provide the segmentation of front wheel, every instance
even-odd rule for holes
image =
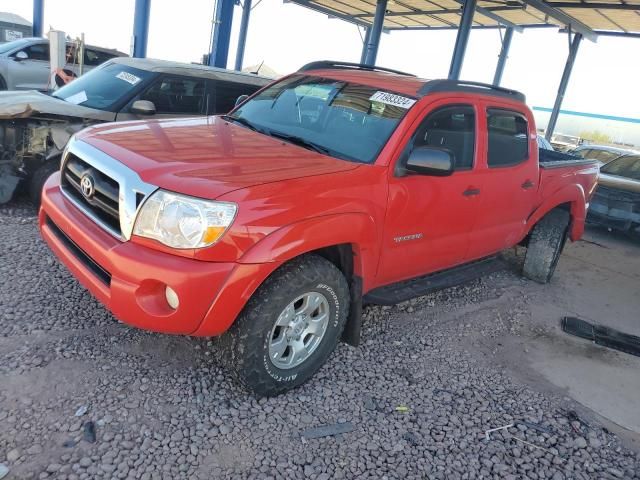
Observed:
[[[567,239],[570,216],[567,211],[557,209],[550,212],[546,215],[534,226],[528,243],[523,270],[523,274],[528,278],[543,284],[548,283],[552,277]]]
[[[34,205],[39,208],[41,201],[42,192],[44,185],[48,178],[60,168],[60,158],[54,158],[47,161],[34,172],[29,180],[28,189],[29,197]]]
[[[322,257],[310,254],[295,259],[281,267],[258,289],[232,327],[222,338],[224,358],[241,384],[259,396],[274,396],[305,383],[324,364],[336,346],[344,328],[348,314],[350,297],[346,279],[337,267]]]

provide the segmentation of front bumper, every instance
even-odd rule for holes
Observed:
[[[47,182],[43,191],[39,220],[41,234],[56,255],[82,284],[122,322],[142,329],[165,333],[207,336],[218,335],[227,330],[255,290],[277,265],[271,263],[254,265],[207,262],[176,256],[154,250],[131,241],[121,242],[94,223],[64,197],[59,188],[59,173],[55,173]],[[165,288],[168,284],[177,294],[180,301],[177,309],[170,308],[165,298]]]

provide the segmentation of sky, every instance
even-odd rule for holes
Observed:
[[[281,0],[254,0],[243,66],[265,63],[282,75],[295,70],[307,62],[322,59],[359,61],[362,45],[361,32],[356,26]],[[583,39],[562,109],[625,117],[640,118],[640,93],[637,86],[640,76],[640,38],[599,37],[597,44]],[[532,29],[515,35],[501,85],[525,92],[529,106],[552,107],[568,51],[568,36],[552,29]],[[199,61],[209,47],[214,0],[151,0],[150,26],[147,56],[157,58],[190,62]],[[73,37],[85,33],[87,43],[130,52],[134,6],[134,0],[45,0],[45,32],[49,26],[66,32]],[[383,34],[376,64],[414,73],[426,78],[444,78],[447,74],[456,35],[455,31],[414,31]],[[500,48],[499,30],[474,30],[471,35],[461,79],[491,82]],[[0,0],[0,10],[15,13],[32,20],[32,2],[28,0]],[[236,6],[228,66],[233,68],[241,9]]]

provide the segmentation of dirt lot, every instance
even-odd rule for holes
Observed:
[[[257,400],[238,388],[218,365],[215,342],[145,333],[119,324],[58,264],[38,237],[34,210],[22,202],[0,208],[0,476],[8,469],[7,478],[309,478],[322,479],[345,478],[640,478],[640,409],[639,358],[604,349],[563,334],[557,326],[561,317],[570,314],[640,335],[640,244],[600,231],[589,231],[585,241],[568,246],[552,284],[543,286],[521,279],[517,273],[520,255],[507,253],[507,271],[392,308],[367,307],[363,343],[358,349],[342,344],[318,375],[304,387],[277,398]],[[315,440],[306,437],[312,427],[337,424],[348,432]],[[485,435],[486,430],[512,424],[509,428]]]

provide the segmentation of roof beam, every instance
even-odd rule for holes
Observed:
[[[461,14],[461,8],[451,9],[442,8],[444,9],[424,10],[417,10],[406,12],[387,12],[385,15],[386,18],[391,17],[398,17],[400,16],[405,17],[446,14]],[[485,7],[484,10],[495,12],[495,11],[524,10],[523,6],[518,7],[510,6],[503,6],[501,7]],[[358,14],[352,16],[355,18],[372,18],[374,14],[372,13],[365,13],[363,14]]]
[[[325,14],[331,18],[335,18],[340,19],[349,23],[355,24],[366,28],[372,25],[370,22],[363,21],[351,15],[339,13],[338,12],[322,6],[311,1],[307,0],[284,0],[283,3],[291,3],[299,5],[315,11],[321,13]],[[383,29],[384,32],[387,29]]]
[[[564,8],[587,9],[594,9],[617,10],[631,10],[640,11],[640,4],[623,4],[597,3],[593,2],[587,3],[563,2],[545,2],[550,6],[556,8]]]
[[[476,11],[481,14],[496,21],[502,25],[513,28],[516,32],[523,32],[524,30],[522,26],[515,24],[495,13],[485,8],[476,6]],[[454,0],[458,3],[462,5],[464,4],[464,0]]]
[[[595,32],[589,27],[563,11],[553,7],[541,0],[521,0],[526,4],[554,19],[564,25],[570,26],[573,31],[581,34],[585,38],[593,42],[597,42],[597,33]]]

